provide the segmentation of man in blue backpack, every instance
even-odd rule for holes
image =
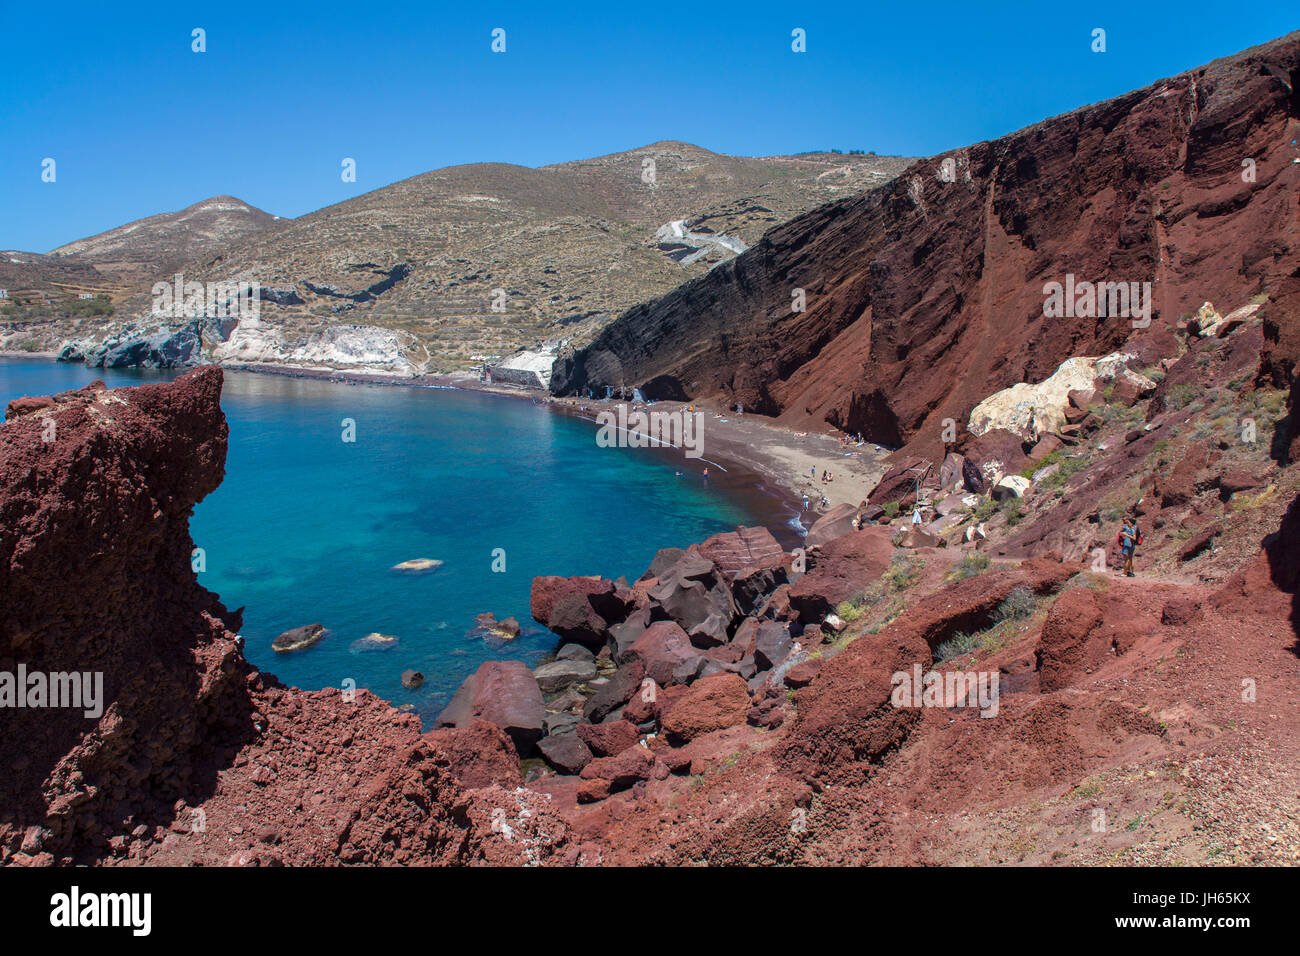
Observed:
[[[1136,517],[1131,516],[1126,519],[1123,527],[1117,537],[1117,542],[1120,546],[1123,564],[1123,569],[1127,577],[1134,577],[1133,560],[1136,546],[1142,542],[1142,537],[1138,529]]]

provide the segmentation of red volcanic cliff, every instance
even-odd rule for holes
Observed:
[[[223,372],[208,366],[169,383],[106,391],[101,382],[51,398],[21,399],[12,403],[0,432],[0,671],[102,673],[103,714],[86,716],[84,708],[3,708],[0,715],[0,860],[11,864],[132,861],[191,863],[459,862],[486,859],[509,862],[546,857],[564,837],[543,808],[523,814],[523,796],[504,789],[518,783],[518,762],[501,732],[479,725],[435,738],[420,733],[419,722],[361,690],[350,700],[339,691],[306,692],[282,686],[246,662],[236,633],[241,619],[195,581],[188,524],[194,505],[218,486],[224,474],[227,428],[219,403]],[[464,734],[476,753],[475,797],[459,786],[464,750],[454,734]],[[511,842],[493,836],[494,812],[501,821],[524,814],[534,832],[516,824]],[[498,754],[499,781],[480,770]]]
[[[820,420],[887,445],[935,454],[946,417],[964,425],[972,407],[988,395],[1018,382],[1043,380],[1071,355],[1105,355],[1135,333],[1128,318],[1046,318],[1044,284],[1077,280],[1152,283],[1153,318],[1142,349],[1153,360],[1172,344],[1166,329],[1208,300],[1230,308],[1265,293],[1266,375],[1289,385],[1300,351],[1300,155],[1300,33],[1286,38],[992,141],[917,163],[893,182],[866,194],[823,206],[770,231],[757,246],[709,274],[623,314],[586,348],[557,362],[552,387],[560,395],[605,386],[639,386],[651,398],[715,397],[794,422]],[[797,289],[806,295],[806,312],[791,311]]]

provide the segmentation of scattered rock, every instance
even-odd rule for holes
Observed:
[[[326,630],[322,624],[314,623],[289,630],[280,634],[272,641],[272,649],[277,653],[286,653],[300,650],[313,646],[324,637]]]

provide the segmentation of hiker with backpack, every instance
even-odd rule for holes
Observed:
[[[1131,516],[1125,520],[1124,525],[1117,536],[1117,543],[1120,547],[1122,559],[1122,567],[1127,577],[1134,577],[1133,565],[1134,553],[1137,546],[1144,541],[1138,528],[1136,517]]]

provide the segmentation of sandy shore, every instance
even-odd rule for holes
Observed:
[[[686,458],[679,450],[665,449],[659,452],[682,473],[703,475],[706,467],[711,485],[747,500],[759,514],[772,515],[768,523],[788,547],[794,544],[820,513],[842,503],[858,504],[865,500],[887,467],[881,461],[890,451],[870,443],[843,445],[830,425],[822,432],[797,432],[756,414],[738,415],[722,411],[716,404],[705,401],[691,404],[703,416],[701,458]],[[558,413],[594,422],[599,411],[616,409],[620,402],[556,397],[535,390],[481,383],[474,373],[456,373],[413,377],[318,368],[260,364],[230,364],[227,370],[329,381],[341,384],[407,387],[449,387],[529,401]],[[680,411],[687,403],[656,402],[652,408],[657,411]],[[5,357],[50,358],[54,355],[0,352]],[[802,505],[805,494],[809,502],[806,511]],[[833,480],[821,481],[824,471]]]
[[[890,451],[869,443],[862,445],[843,445],[828,426],[825,433],[795,432],[759,415],[724,414],[708,402],[696,402],[692,406],[704,416],[700,459],[681,459],[681,467],[702,472],[707,466],[714,477],[720,468],[726,476],[750,475],[776,487],[806,530],[819,514],[842,503],[858,504],[865,500],[886,469],[881,461]],[[618,403],[550,397],[547,404],[594,421],[600,410],[617,408]],[[684,403],[658,402],[652,406],[655,411],[677,411],[687,407]],[[808,510],[803,509],[803,496],[808,496]],[[831,480],[822,482],[822,473],[827,473]]]

